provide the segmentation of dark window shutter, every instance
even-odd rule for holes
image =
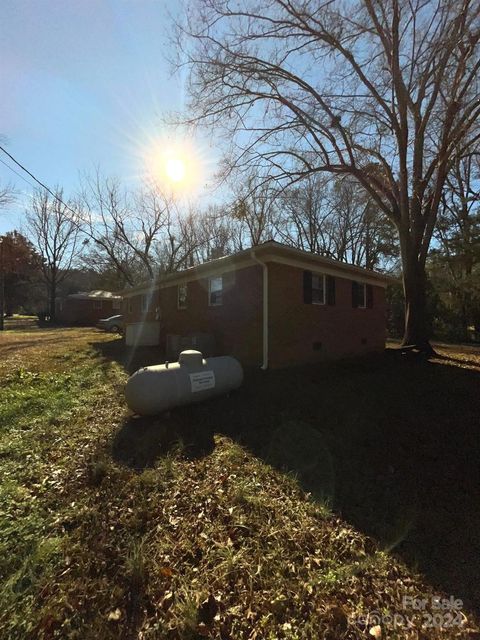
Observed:
[[[312,304],[312,271],[304,271],[303,278],[303,288],[304,302],[307,304]]]
[[[366,287],[366,304],[367,308],[373,308],[373,290],[372,286],[367,284]]]
[[[358,287],[357,282],[353,281],[352,282],[352,307],[356,308],[357,306],[358,308]]]
[[[335,277],[331,276],[326,276],[327,298],[327,305],[335,305],[336,299],[336,284]]]

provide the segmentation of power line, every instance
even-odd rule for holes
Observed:
[[[34,188],[34,186],[32,182],[31,182],[22,175],[12,167],[3,160],[0,157],[0,162],[14,173],[21,179],[32,187]]]
[[[23,171],[27,174],[38,184],[50,194],[56,200],[77,217],[79,213],[73,209],[67,204],[45,184],[40,180],[3,147],[0,144],[0,150],[9,158]],[[25,178],[0,158],[0,162],[8,168],[31,186],[34,186]],[[212,240],[219,238],[220,234],[206,239],[197,246],[200,247]],[[92,233],[87,232],[83,229],[83,232],[97,242],[98,242]],[[75,224],[81,232],[82,228],[74,218],[71,222]]]
[[[4,148],[0,144],[0,150],[10,158],[20,169],[26,173],[38,184],[50,194],[54,198],[67,209],[71,212],[77,217],[77,212],[68,205],[55,193],[46,185],[41,181],[37,177],[18,161]],[[15,170],[10,167],[4,162],[2,161],[3,164],[19,175]]]

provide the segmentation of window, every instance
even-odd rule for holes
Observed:
[[[102,307],[102,300],[94,300],[94,309],[101,309]]]
[[[213,277],[209,279],[209,306],[222,306],[223,288],[223,277],[221,276],[219,277]]]
[[[352,306],[359,308],[367,308],[367,284],[353,281],[352,284]]]
[[[112,309],[115,310],[120,310],[121,308],[121,299],[115,298],[112,301]]]
[[[304,302],[308,304],[327,305],[335,305],[336,289],[336,284],[335,277],[328,275],[313,273],[310,271],[304,271],[303,282]]]
[[[177,303],[178,309],[186,309],[187,307],[187,284],[181,284],[183,285],[178,285],[177,298]]]
[[[312,304],[325,304],[325,276],[320,274],[312,274]]]

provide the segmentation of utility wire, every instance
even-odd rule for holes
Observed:
[[[77,217],[78,213],[67,204],[55,193],[46,185],[41,181],[31,172],[11,155],[5,148],[0,145],[0,150],[5,154],[23,171],[27,174],[38,184],[49,193],[53,197]],[[6,163],[2,161],[3,164],[19,175],[13,168],[9,167]]]
[[[35,188],[33,183],[26,178],[12,167],[3,160],[0,157],[0,162],[14,173],[21,179],[28,184],[33,188]]]
[[[67,209],[77,217],[78,213],[68,205],[55,193],[46,185],[40,180],[30,171],[12,156],[5,148],[0,145],[0,150],[7,156],[23,171],[27,174],[38,184],[50,194]],[[16,170],[11,167],[0,158],[0,162],[10,169],[31,186],[33,186],[29,181],[19,174]],[[206,239],[197,246],[199,247],[203,246],[211,240],[216,239],[220,234]],[[74,220],[71,221],[80,229],[80,225]],[[95,240],[94,236],[90,233],[85,233],[94,240]]]

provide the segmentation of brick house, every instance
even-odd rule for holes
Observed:
[[[95,291],[75,293],[56,300],[56,311],[57,321],[66,324],[95,325],[102,318],[106,318],[121,313],[121,305],[122,297],[114,293],[107,291],[95,290]]]
[[[228,354],[237,357],[245,366],[280,367],[383,350],[385,345],[385,289],[389,280],[387,276],[270,241],[261,245],[175,273],[162,276],[156,280],[124,291],[123,311],[127,345],[159,345],[159,361],[162,353],[172,360],[181,348],[196,347],[210,355]],[[170,353],[172,344],[177,347],[177,353]]]

